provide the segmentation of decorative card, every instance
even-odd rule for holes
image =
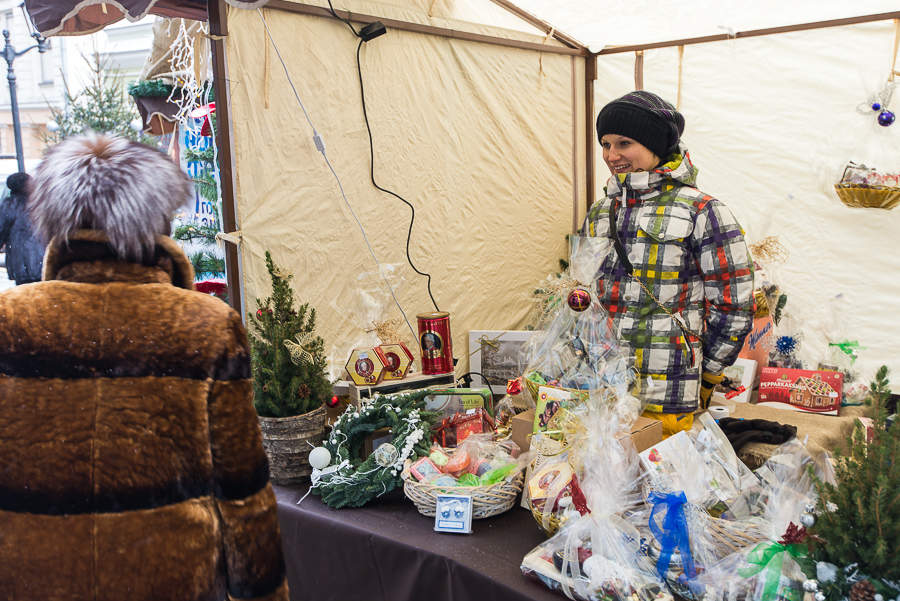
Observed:
[[[467,495],[438,495],[436,503],[435,524],[434,530],[440,532],[471,533],[472,511],[472,497]]]

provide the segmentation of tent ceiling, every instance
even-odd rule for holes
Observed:
[[[621,46],[646,44],[839,19],[897,11],[897,0],[868,0],[852,3],[841,0],[818,1],[814,0],[758,0],[752,3],[741,0],[710,0],[671,2],[660,0],[607,0],[601,4],[591,0],[448,0],[436,4],[431,2],[429,11],[443,12],[454,18],[532,33],[536,31],[533,26],[513,16],[499,5],[512,5],[529,13],[557,31],[564,32],[594,52]],[[206,0],[24,0],[36,26],[44,35],[74,35],[91,33],[124,18],[135,21],[148,14],[206,20]],[[227,0],[229,4],[249,8],[264,4],[264,0]],[[336,8],[345,8],[342,2],[335,2]],[[406,0],[411,4],[417,4],[416,0]]]
[[[609,47],[650,43],[792,25],[897,11],[897,0],[863,0],[856,3],[843,0],[792,0],[788,2],[781,0],[712,0],[668,2],[661,0],[607,0],[600,2],[593,0],[515,0],[517,5],[586,44],[594,53]]]

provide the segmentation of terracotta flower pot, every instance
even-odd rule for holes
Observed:
[[[308,456],[311,449],[321,444],[325,434],[325,425],[326,409],[323,405],[316,409],[301,415],[282,418],[259,417],[264,448],[269,460],[271,482],[284,485],[301,483],[309,479],[312,469],[308,462]]]

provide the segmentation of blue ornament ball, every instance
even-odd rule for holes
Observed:
[[[895,120],[895,114],[888,110],[883,110],[878,116],[878,121],[879,125],[886,127],[891,125]]]
[[[874,102],[871,106],[871,107],[873,111],[877,111],[881,109],[882,108],[880,103],[876,102]]]

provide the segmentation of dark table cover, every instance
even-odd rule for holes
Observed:
[[[398,489],[363,508],[334,510],[322,504],[318,496],[310,494],[297,506],[307,489],[275,486],[275,490],[292,601],[527,601],[559,601],[564,598],[522,574],[519,567],[523,556],[544,539],[529,512],[518,507],[496,517],[473,521],[473,534],[448,534],[433,531],[434,519],[419,514],[414,505]]]

